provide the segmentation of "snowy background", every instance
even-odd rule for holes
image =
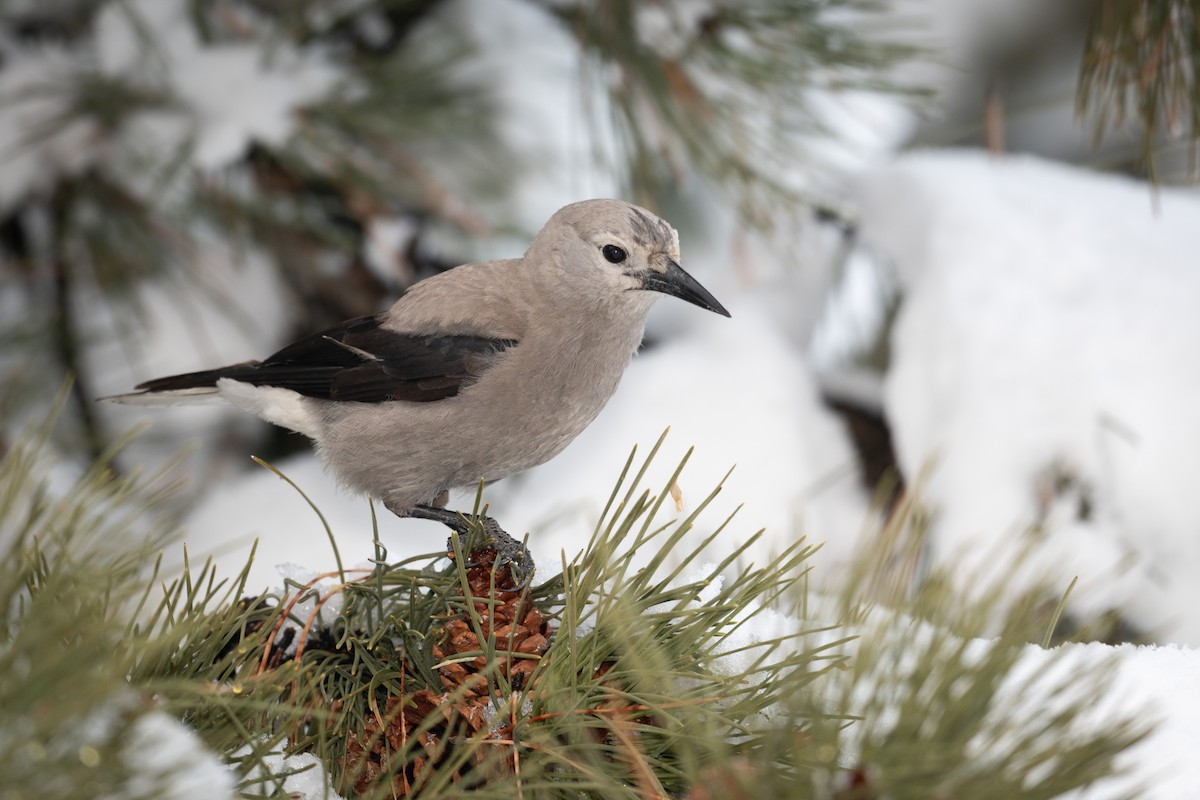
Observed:
[[[800,537],[822,543],[814,577],[830,588],[858,549],[871,546],[879,515],[846,425],[826,401],[839,399],[886,421],[900,476],[933,515],[925,569],[948,565],[967,590],[1005,573],[1009,558],[1034,548],[1022,576],[1063,588],[1078,576],[1067,612],[1081,619],[1116,611],[1147,646],[1068,645],[1079,659],[1114,659],[1120,668],[1110,707],[1166,719],[1152,738],[1129,755],[1133,776],[1161,799],[1195,796],[1200,688],[1200,508],[1191,492],[1200,473],[1200,305],[1200,195],[1193,187],[1161,187],[1096,168],[1123,145],[1119,137],[1098,151],[1071,110],[1081,39],[1069,11],[1031,0],[1003,3],[897,2],[899,18],[917,17],[938,56],[906,69],[939,94],[918,111],[897,97],[832,93],[816,99],[828,114],[836,174],[815,176],[801,163],[787,180],[829,190],[859,223],[851,240],[803,214],[767,235],[743,225],[732,207],[699,181],[681,229],[683,263],[733,314],[728,320],[667,300],[650,319],[647,344],[601,417],[554,462],[486,489],[492,514],[548,564],[582,550],[631,447],[646,451],[668,426],[671,431],[646,484],[657,491],[688,448],[696,449],[680,482],[686,515],[737,465],[694,534],[698,540],[740,506],[729,541],[767,529],[747,557],[761,563]],[[103,73],[159,76],[181,99],[174,107],[142,115],[118,142],[99,148],[86,130],[68,128],[30,144],[29,136],[54,108],[28,86],[78,66],[62,49],[6,44],[0,119],[0,208],[44,184],[102,161],[112,167],[189,144],[196,167],[216,170],[241,155],[250,141],[281,142],[293,133],[294,108],[332,91],[353,91],[332,60],[279,45],[268,63],[254,47],[198,40],[180,0],[129,2],[164,45],[148,57],[129,14],[109,5],[96,23],[92,56]],[[475,208],[504,233],[453,244],[464,258],[519,256],[532,233],[561,204],[617,192],[618,180],[594,155],[615,150],[601,98],[577,79],[577,44],[544,13],[518,0],[458,0],[432,22],[467,35],[477,52],[463,73],[489,83],[499,111],[498,134],[526,164],[505,208]],[[207,291],[197,299],[170,278],[150,278],[133,288],[145,313],[133,322],[84,288],[71,301],[89,342],[85,359],[96,395],[116,394],[152,377],[265,355],[285,343],[295,321],[280,276],[254,248],[232,251],[214,236],[198,255]],[[322,524],[291,487],[249,462],[267,425],[218,407],[156,410],[125,464],[163,464],[185,444],[196,450],[175,472],[189,480],[185,538],[192,559],[212,553],[231,574],[259,543],[249,591],[280,584],[280,570],[325,569],[332,557]],[[304,452],[274,462],[323,510],[348,565],[373,555],[367,502],[341,492],[312,455]],[[393,558],[438,550],[446,534],[438,525],[380,515],[378,536]],[[989,74],[1008,80],[1007,154],[984,150],[982,99]],[[364,262],[384,274],[404,237],[404,221],[380,218],[370,230]],[[146,412],[104,405],[99,411],[113,430],[140,421]],[[2,291],[0,314],[24,314],[11,291]],[[1087,796],[1112,797],[1125,785],[1112,783]],[[883,361],[862,357],[882,342]],[[469,509],[471,495],[450,502]]]

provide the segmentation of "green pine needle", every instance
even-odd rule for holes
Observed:
[[[17,678],[0,684],[1,707],[21,738],[0,737],[0,796],[121,795],[135,766],[119,755],[129,724],[150,707],[165,710],[187,724],[243,777],[246,793],[261,792],[269,754],[315,753],[342,794],[350,796],[365,763],[350,757],[353,747],[373,748],[385,723],[414,712],[422,689],[450,715],[431,713],[389,748],[383,776],[363,797],[391,797],[390,776],[409,770],[416,797],[827,797],[856,782],[880,797],[1052,797],[1114,773],[1115,756],[1149,732],[1146,724],[1117,717],[1102,731],[1081,725],[1081,716],[1107,684],[1111,672],[1090,665],[1043,677],[1018,669],[1030,637],[1033,597],[997,614],[999,591],[976,603],[963,602],[935,583],[801,624],[812,548],[802,540],[760,567],[744,561],[751,535],[721,564],[699,568],[687,529],[704,526],[704,512],[719,486],[686,519],[660,523],[655,516],[678,469],[657,495],[641,487],[661,439],[641,461],[631,454],[586,550],[528,591],[555,631],[544,655],[516,654],[537,665],[520,684],[499,668],[514,643],[485,626],[498,601],[462,596],[471,585],[461,553],[450,563],[429,556],[387,564],[382,551],[370,570],[341,572],[333,589],[292,585],[276,596],[244,597],[249,565],[232,578],[218,575],[212,563],[186,563],[180,575],[163,580],[154,547],[127,536],[130,528],[153,529],[153,508],[134,514],[143,481],[93,469],[67,497],[52,500],[32,465],[45,460],[46,428],[9,450],[0,466],[0,523],[5,549],[0,575],[0,669]],[[81,756],[73,730],[130,692],[142,701]],[[466,686],[446,692],[440,670],[482,658],[485,706],[470,706]],[[448,619],[466,619],[479,647],[440,658],[434,652]],[[296,603],[322,604],[340,593],[344,604],[335,619],[319,618]],[[1042,718],[1013,698],[1056,697],[1055,714]],[[726,519],[706,529],[701,541],[736,536],[736,520]],[[872,551],[859,574],[879,577],[884,553]],[[975,638],[1000,618],[999,636]]]

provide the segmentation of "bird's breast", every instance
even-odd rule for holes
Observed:
[[[545,462],[566,447],[594,420],[615,392],[633,353],[641,339],[641,325],[622,331],[608,329],[597,331],[575,330],[559,336],[529,335],[516,347],[506,353],[503,364],[497,364],[485,377],[495,377],[494,384],[482,379],[474,389],[479,391],[474,401],[488,404],[490,423],[499,434],[493,441],[504,441],[502,450],[513,456],[496,465],[488,477],[497,478]]]

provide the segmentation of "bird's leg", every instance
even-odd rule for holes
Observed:
[[[533,574],[534,564],[532,556],[526,546],[503,530],[493,518],[485,516],[481,518],[485,542],[473,542],[469,538],[472,528],[468,520],[457,512],[428,505],[418,505],[409,510],[406,516],[440,522],[458,533],[464,540],[464,551],[470,553],[478,547],[492,545],[496,551],[496,567],[509,566],[518,590],[523,589]],[[448,550],[452,549],[451,543],[448,543]]]

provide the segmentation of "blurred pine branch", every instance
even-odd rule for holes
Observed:
[[[1196,171],[1197,144],[1200,140],[1200,4],[1192,0],[1103,0],[1096,5],[1088,32],[1076,99],[1078,113],[1094,118],[1094,137],[1097,142],[1106,134],[1135,121],[1141,130],[1142,162],[1154,174],[1154,149],[1161,137],[1187,141],[1191,171]]]
[[[131,353],[148,317],[138,292],[149,283],[167,284],[180,304],[213,305],[245,329],[246,317],[213,295],[205,258],[231,259],[248,250],[282,279],[298,334],[373,311],[419,278],[460,261],[458,253],[433,256],[426,242],[476,236],[513,221],[490,218],[521,191],[521,172],[530,167],[501,128],[503,93],[471,69],[478,56],[470,28],[439,0],[302,0],[119,0],[9,5],[0,8],[0,154],[9,183],[0,192],[0,276],[27,312],[0,318],[0,347],[15,357],[5,365],[5,403],[27,411],[52,393],[65,374],[74,375],[82,441],[95,455],[112,436],[84,402],[95,391],[86,320],[71,320],[72,306],[118,321]],[[806,144],[824,136],[815,98],[850,89],[899,91],[888,70],[916,52],[880,29],[879,7],[867,0],[684,3],[607,0],[599,3],[539,3],[543,13],[563,21],[576,38],[583,65],[581,96],[610,96],[612,115],[592,120],[596,143],[615,135],[621,150],[605,167],[623,176],[627,195],[653,205],[696,175],[722,190],[754,223],[805,205],[822,206],[810,177],[821,172]],[[381,259],[374,250],[379,227],[408,231]],[[204,72],[226,70],[241,84],[222,94]],[[294,99],[276,108],[266,98],[271,87]],[[34,352],[7,344],[21,338],[43,342]]]
[[[829,133],[819,107],[821,95],[856,90],[896,93],[920,93],[895,81],[890,70],[922,51],[879,26],[883,6],[868,0],[768,0],[750,3],[719,1],[701,4],[671,0],[650,4],[626,0],[606,0],[597,3],[549,4],[568,24],[589,56],[593,80],[610,94],[628,189],[646,202],[694,171],[730,195],[748,220],[767,225],[776,209],[807,205],[838,217],[840,212],[820,201],[812,183],[796,183],[798,174],[819,174],[822,168],[808,147]]]
[[[0,796],[8,798],[76,798],[81,797],[162,798],[166,776],[130,763],[128,749],[139,733],[139,724],[154,707],[128,682],[131,648],[126,625],[139,600],[154,587],[158,551],[168,540],[169,529],[156,511],[172,487],[155,488],[145,478],[116,476],[100,461],[69,482],[61,480],[71,469],[55,462],[48,444],[52,427],[65,400],[65,392],[43,424],[15,440],[0,459],[0,676]]]
[[[41,343],[36,351],[5,346],[5,403],[23,411],[43,401],[67,374],[74,377],[79,436],[93,457],[112,439],[88,403],[94,397],[88,307],[98,306],[121,326],[120,335],[136,339],[144,317],[138,289],[155,280],[199,291],[172,291],[181,304],[211,301],[203,257],[219,248],[228,256],[250,247],[263,254],[294,294],[274,301],[293,305],[304,330],[377,310],[384,300],[424,275],[415,254],[395,254],[408,274],[376,275],[364,263],[368,232],[375,220],[415,219],[417,233],[440,222],[480,233],[472,202],[501,192],[512,160],[493,129],[494,101],[454,68],[473,56],[465,38],[449,30],[431,47],[410,35],[441,3],[380,0],[364,3],[108,2],[5,5],[0,11],[0,146],[1,163],[21,165],[0,195],[0,275],[7,289],[4,299],[29,311],[0,315],[0,346],[27,337]],[[290,135],[271,138],[243,97],[253,86],[230,87],[227,101],[207,95],[218,80],[194,71],[218,68],[241,70],[246,83],[291,80],[298,88],[293,107],[273,111]],[[216,137],[245,137],[244,146],[218,162],[205,151],[205,125],[218,125]],[[177,44],[194,39],[197,56],[180,55]],[[126,28],[131,40],[120,54],[110,50]],[[305,68],[285,75],[281,62]],[[227,298],[218,298],[214,308],[231,309]],[[465,187],[470,196],[460,197],[449,186]],[[230,309],[230,321],[243,326],[245,321]],[[187,12],[172,21],[171,8]]]

